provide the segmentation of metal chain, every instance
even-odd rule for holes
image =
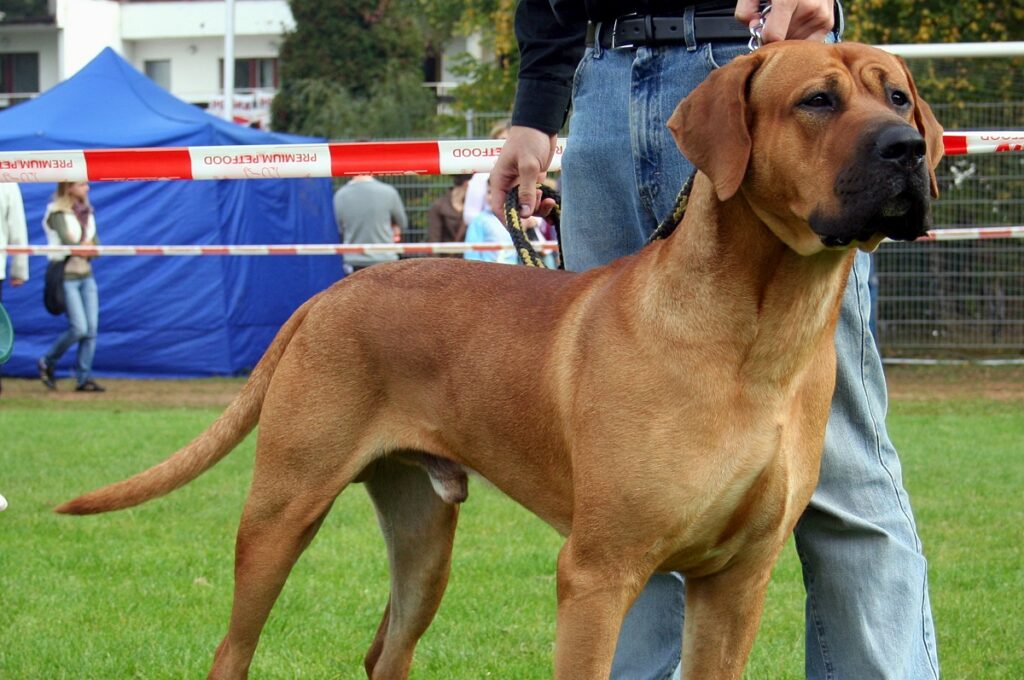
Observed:
[[[769,1],[760,11],[757,25],[749,28],[751,37],[748,43],[748,49],[752,52],[763,46],[763,31],[767,21],[767,17],[773,7]]]

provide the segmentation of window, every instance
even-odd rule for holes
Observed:
[[[0,92],[7,93],[39,93],[39,58],[38,53],[9,53],[0,55]]]
[[[46,0],[19,0],[15,1],[0,2],[4,15],[3,19],[9,22],[46,22],[53,19],[52,4]]]
[[[234,77],[234,89],[259,89],[263,88],[274,89],[278,88],[278,58],[244,58],[235,60]],[[223,68],[224,60],[220,60],[220,89],[224,88]]]
[[[144,70],[146,75],[158,85],[167,90],[171,90],[171,75],[170,60],[146,60],[144,63]]]

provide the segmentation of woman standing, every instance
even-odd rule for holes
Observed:
[[[467,187],[470,178],[468,174],[452,176],[453,184],[444,194],[433,202],[428,210],[427,217],[427,241],[431,243],[460,242],[464,240],[467,226],[463,219],[463,212]]]
[[[65,260],[64,277],[64,290],[69,328],[58,337],[45,355],[38,360],[39,377],[47,388],[56,389],[54,373],[57,362],[72,345],[78,342],[77,363],[77,392],[101,392],[106,391],[91,378],[92,364],[94,358],[98,323],[98,293],[89,258],[71,255]],[[98,243],[93,209],[88,200],[89,182],[59,182],[53,200],[48,206],[42,223],[50,245],[94,245]],[[49,258],[59,260],[62,256],[57,255]]]

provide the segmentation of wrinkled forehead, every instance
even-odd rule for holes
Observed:
[[[797,96],[815,89],[880,93],[892,88],[909,91],[911,86],[906,72],[896,57],[880,49],[858,44],[845,44],[831,45],[806,41],[787,41],[762,47],[764,60],[755,74],[751,84],[751,100],[758,99],[761,92],[777,104],[780,92]]]

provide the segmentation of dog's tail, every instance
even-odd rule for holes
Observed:
[[[160,463],[127,479],[101,488],[64,503],[55,508],[56,513],[81,515],[99,513],[131,507],[166,494],[197,478],[227,455],[257,424],[266,392],[281,357],[319,295],[303,304],[282,327],[238,395],[212,424],[191,442]]]

